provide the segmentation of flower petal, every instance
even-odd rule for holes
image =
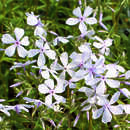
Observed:
[[[53,79],[47,79],[49,80],[45,80],[45,84],[51,89],[54,89],[54,83]]]
[[[14,32],[16,36],[17,41],[18,41],[22,38],[24,34],[24,30],[20,28],[15,28]]]
[[[14,55],[16,47],[15,45],[13,45],[9,46],[9,47],[5,49],[5,54],[10,57]]]
[[[115,115],[118,115],[123,114],[123,110],[120,105],[116,105],[118,106],[110,106],[109,108],[111,112]]]
[[[41,74],[43,78],[48,79],[49,79],[50,75],[48,71],[42,71]]]
[[[73,10],[73,14],[78,17],[82,17],[82,15],[80,7],[78,7]]]
[[[85,23],[86,21],[86,23],[91,25],[92,24],[96,24],[97,22],[96,18],[92,17],[90,18],[86,18]]]
[[[62,96],[60,96],[56,94],[54,94],[54,99],[55,97],[56,101],[65,103],[66,101],[66,99]]]
[[[93,10],[91,7],[87,6],[84,11],[84,12],[83,16],[86,17],[88,17],[90,15],[92,15],[90,14],[94,11]]]
[[[44,65],[46,60],[44,54],[41,53],[38,57],[38,61],[37,62],[38,66],[43,66]]]
[[[52,103],[52,95],[50,93],[47,97],[46,95],[45,102],[45,104],[49,107],[51,107]]]
[[[32,49],[28,51],[28,57],[33,57],[39,53],[39,49]]]
[[[3,43],[7,44],[14,43],[15,43],[15,39],[9,34],[5,34],[1,37],[3,38],[1,39]]]
[[[104,123],[111,122],[112,118],[112,116],[109,110],[106,108],[103,114],[102,121]]]
[[[38,22],[37,17],[33,15],[31,15],[27,17],[27,24],[33,26],[35,26]]]
[[[40,84],[38,87],[39,92],[43,94],[45,94],[49,93],[49,91],[48,87],[43,84]]]
[[[114,104],[118,99],[120,95],[120,92],[119,91],[115,93],[112,97],[110,101],[110,104]]]
[[[75,18],[69,18],[68,20],[67,18],[66,24],[70,25],[74,25],[78,23],[79,21],[79,19]]]
[[[81,33],[85,33],[83,32],[87,31],[87,28],[85,24],[83,23],[85,22],[80,22],[79,27],[79,31],[80,29]]]
[[[68,54],[69,53],[65,52],[61,54],[60,59],[62,63],[64,66],[65,68],[67,66],[68,62]]]
[[[45,54],[51,59],[55,59],[56,54],[55,51],[51,50],[47,50],[49,51],[45,51]]]
[[[103,108],[99,108],[101,109],[98,109],[94,111],[93,112],[93,119],[97,119],[98,118],[102,115],[103,111]]]
[[[120,81],[111,79],[106,79],[106,83],[112,88],[119,88],[120,84]]]
[[[29,41],[27,36],[26,36],[21,40],[20,44],[25,45],[23,46],[28,46],[29,45]]]
[[[24,47],[20,46],[17,47],[18,51],[17,49],[19,57],[23,57],[22,58],[26,57],[28,52],[26,51],[28,50],[24,49]]]

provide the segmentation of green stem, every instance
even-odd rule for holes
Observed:
[[[89,113],[89,130],[90,130],[94,129],[91,127],[93,127],[92,120],[92,108]]]

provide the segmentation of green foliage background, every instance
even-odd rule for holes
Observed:
[[[65,24],[66,19],[72,16],[73,18],[72,10],[78,6],[78,0],[59,0],[59,3],[55,0],[0,0],[0,39],[3,33],[8,33],[13,34],[14,28],[19,27],[24,28],[27,35],[31,37],[30,41],[34,44],[33,39],[35,39],[33,36],[33,28],[28,26],[26,23],[26,17],[25,13],[31,11],[38,15],[39,15],[47,30],[52,30],[62,36],[66,36],[71,35],[78,36],[80,33],[77,26],[69,26]],[[99,20],[99,14],[101,10],[103,13],[103,22],[108,28],[109,32],[104,34],[104,36],[111,36],[114,40],[114,44],[111,50],[112,54],[112,58],[106,57],[108,61],[113,63],[118,61],[120,65],[124,66],[125,69],[130,69],[130,0],[86,0],[87,2],[85,4],[85,0],[82,0],[83,6],[88,5],[95,9],[97,8],[98,10],[96,17]],[[7,99],[7,104],[14,105],[18,103],[23,103],[22,98],[18,99],[15,98],[16,94],[19,90],[14,90],[8,87],[14,83],[14,79],[16,79],[15,82],[18,80],[16,74],[15,76],[14,71],[9,71],[9,68],[13,65],[12,63],[17,60],[15,57],[11,58],[6,57],[3,51],[0,51],[0,99],[2,98]],[[12,112],[12,117],[7,117],[1,113],[0,114],[2,117],[4,116],[4,122],[0,122],[0,130],[28,130],[32,129],[37,130],[42,130],[41,119],[43,117],[38,117],[39,113],[37,112],[37,116],[34,117],[28,113],[25,113],[18,115],[14,112]],[[63,129],[74,130],[78,129],[83,130],[89,129],[87,128],[88,122],[84,113],[81,117],[80,122],[78,122],[77,127],[73,128],[68,128],[67,122],[65,119],[64,124],[64,128],[60,128]],[[75,49],[75,45],[78,41],[72,42],[65,45],[60,45],[57,49],[59,52],[64,50],[70,53]],[[114,122],[111,123],[104,126],[103,127],[99,120],[94,121],[93,129],[95,130],[104,129],[102,130],[112,129]],[[47,125],[47,130],[52,129],[52,127],[46,120],[47,116],[44,112],[40,115],[46,117],[44,120]],[[103,30],[101,26],[95,25],[94,29],[98,35],[102,37],[98,30]],[[123,128],[117,128],[120,129],[125,130],[124,125],[125,127],[124,119],[120,119],[119,121]],[[30,94],[32,98],[36,98],[36,92]],[[5,48],[1,41],[0,43],[0,48]],[[74,120],[76,116],[72,114],[71,120]],[[114,12],[109,8],[112,8],[116,11]],[[55,115],[57,118],[60,118],[60,113],[59,116]],[[48,39],[53,39],[49,35]],[[29,79],[31,84],[33,79]],[[81,121],[85,119],[86,123]],[[52,116],[50,110],[50,118]],[[29,85],[26,83],[27,87]],[[20,59],[22,61],[26,61],[22,60]]]

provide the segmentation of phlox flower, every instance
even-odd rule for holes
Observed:
[[[68,53],[67,52],[63,52],[60,57],[60,60],[62,64],[61,66],[59,63],[55,62],[55,64],[52,64],[52,68],[57,71],[62,70],[61,75],[60,73],[60,78],[65,79],[65,76],[66,72],[72,77],[73,76],[75,72],[73,70],[76,66],[76,64],[72,63],[68,63]]]
[[[97,22],[96,18],[94,17],[87,18],[89,17],[87,16],[90,16],[92,14],[93,10],[91,7],[87,6],[84,11],[84,14],[82,15],[80,7],[77,7],[77,8],[73,10],[73,14],[77,17],[79,18],[71,18],[67,19],[66,24],[70,25],[74,25],[78,23],[79,23],[79,29],[81,32],[82,33],[87,30],[87,28],[85,24],[85,23],[88,24],[93,25],[91,24],[96,24]]]
[[[104,73],[105,70],[104,65],[105,60],[104,57],[100,57],[95,63],[96,64],[93,64],[91,58],[84,66],[85,69],[81,70],[81,69],[76,72],[76,76],[79,77],[84,77],[84,78],[86,82],[87,85],[87,82],[92,80],[95,79],[95,76],[100,74]]]
[[[12,43],[14,44],[10,46],[6,49],[5,50],[5,54],[10,57],[12,57],[14,54],[17,47],[18,55],[18,56],[24,58],[26,55],[27,57],[27,50],[25,50],[23,46],[28,46],[29,45],[29,41],[27,36],[23,37],[24,33],[24,30],[20,28],[15,28],[14,32],[16,37],[16,41],[10,34],[4,34],[2,37],[2,42],[6,44],[11,44]],[[23,38],[21,41],[22,36]]]
[[[125,74],[125,78],[128,79],[130,79],[130,70],[128,70]]]
[[[120,95],[119,91],[118,93],[117,91],[112,97],[110,101],[105,99],[104,98],[104,102],[103,100],[97,105],[103,106],[103,107],[94,111],[93,112],[93,118],[95,119],[99,118],[103,113],[102,119],[103,124],[104,123],[111,122],[112,118],[112,114],[116,115],[123,114],[123,111],[120,105],[113,105],[118,99]]]
[[[92,80],[90,80],[87,82],[86,83],[86,84],[91,86],[96,85],[97,85],[96,90],[97,92],[98,90],[98,93],[104,94],[106,91],[106,83],[109,87],[114,88],[119,88],[120,86],[120,81],[113,79],[110,78],[114,78],[109,75],[107,75],[107,72],[105,76],[101,75],[98,76],[97,74],[97,77]]]
[[[35,26],[36,27],[34,31],[34,35],[37,36],[38,36],[45,41],[46,41],[45,36],[44,38],[43,35],[44,33],[44,36],[48,35],[47,34],[45,30],[46,29],[43,29],[44,24],[42,23],[40,17],[39,19],[39,14],[38,16],[34,15],[34,13],[33,12],[29,13],[28,12],[26,13],[27,19],[27,24],[31,26]]]
[[[10,113],[8,111],[8,107],[9,106],[0,104],[0,111],[4,113],[8,116],[10,116]]]
[[[59,102],[65,103],[66,101],[66,99],[62,96],[56,94],[63,93],[65,90],[63,84],[63,83],[59,78],[59,81],[57,81],[57,85],[55,87],[54,85],[54,81],[51,79],[47,79],[49,80],[45,80],[44,84],[40,84],[38,87],[39,92],[43,94],[48,94],[45,98],[45,105],[47,105],[49,107],[53,106],[52,105],[52,97],[54,97],[56,101],[56,102],[61,103]]]
[[[56,55],[55,51],[51,50],[47,42],[44,44],[43,40],[39,39],[41,40],[37,40],[36,42],[36,46],[40,49],[33,49],[29,50],[28,55],[28,57],[33,57],[39,53],[40,53],[38,57],[37,64],[39,66],[43,66],[45,64],[46,60],[44,54],[48,56],[49,58],[54,60]]]
[[[98,48],[100,53],[103,54],[105,54],[107,57],[109,55],[110,51],[109,47],[112,45],[112,41],[114,41],[112,39],[108,38],[105,40],[103,40],[97,36],[95,36],[95,40],[100,41],[98,42],[94,42],[93,45],[94,47]]]

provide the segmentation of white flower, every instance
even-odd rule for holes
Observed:
[[[79,24],[79,28],[82,34],[84,32],[87,30],[86,24],[85,26],[85,22],[87,24],[91,24],[89,25],[94,24],[98,23],[97,22],[96,18],[92,17],[88,18],[88,16],[90,16],[92,14],[93,10],[91,7],[87,6],[84,11],[84,14],[82,15],[80,7],[77,7],[77,8],[73,10],[73,14],[77,17],[79,18],[71,18],[67,19],[66,24],[70,25],[74,25],[78,23],[81,23]]]
[[[66,71],[70,76],[73,76],[75,72],[74,73],[73,68],[77,67],[76,66],[76,64],[72,63],[68,63],[68,53],[67,52],[63,52],[60,57],[60,60],[63,66],[62,66],[56,62],[54,62],[56,63],[52,65],[52,68],[55,70],[63,70],[60,75],[60,78],[65,79],[65,75]]]
[[[65,103],[66,101],[66,99],[62,96],[56,94],[60,93],[63,93],[65,90],[63,86],[63,82],[61,80],[57,81],[57,85],[55,88],[54,83],[55,82],[51,79],[47,79],[49,80],[45,80],[44,84],[40,84],[38,87],[39,92],[43,94],[48,94],[45,98],[45,105],[47,105],[49,107],[53,106],[52,105],[52,98],[53,96],[58,103],[62,102]]]
[[[43,43],[43,40],[37,40],[36,42],[36,46],[40,49],[33,49],[29,50],[28,55],[28,57],[33,57],[39,53],[40,53],[38,57],[38,58],[37,62],[38,66],[43,66],[45,64],[46,60],[44,54],[46,54],[49,58],[54,60],[56,55],[55,51],[51,50],[47,42],[43,45],[44,41]]]
[[[107,47],[109,47],[113,44],[112,43],[113,40],[109,38],[108,38],[105,40],[103,40],[97,36],[95,36],[95,39],[100,42],[94,42],[93,45],[94,47],[98,48],[101,54],[106,54],[104,55],[108,56],[110,52],[110,49]]]
[[[119,91],[118,93],[117,91],[112,97],[109,103],[108,99],[107,101],[105,98],[103,103],[103,101],[99,104],[97,105],[103,106],[103,107],[94,111],[93,112],[93,118],[95,119],[99,118],[102,114],[103,112],[102,121],[104,123],[111,122],[112,118],[112,114],[116,115],[123,114],[123,111],[120,105],[114,106],[116,105],[111,105],[113,104],[117,101],[120,95]]]
[[[128,79],[130,79],[130,70],[128,70],[125,74],[125,78]]]
[[[28,46],[29,44],[28,37],[26,36],[24,37],[23,36],[24,34],[24,30],[20,28],[15,28],[14,32],[16,37],[16,41],[10,34],[4,34],[2,37],[2,42],[6,44],[11,44],[12,43],[14,44],[10,46],[6,49],[5,50],[5,54],[10,57],[14,55],[16,48],[17,48],[18,53],[19,57],[20,57],[24,58],[27,54],[27,50],[26,50],[21,46],[23,45],[24,46]],[[22,37],[23,37],[23,38],[20,42],[20,40]]]

